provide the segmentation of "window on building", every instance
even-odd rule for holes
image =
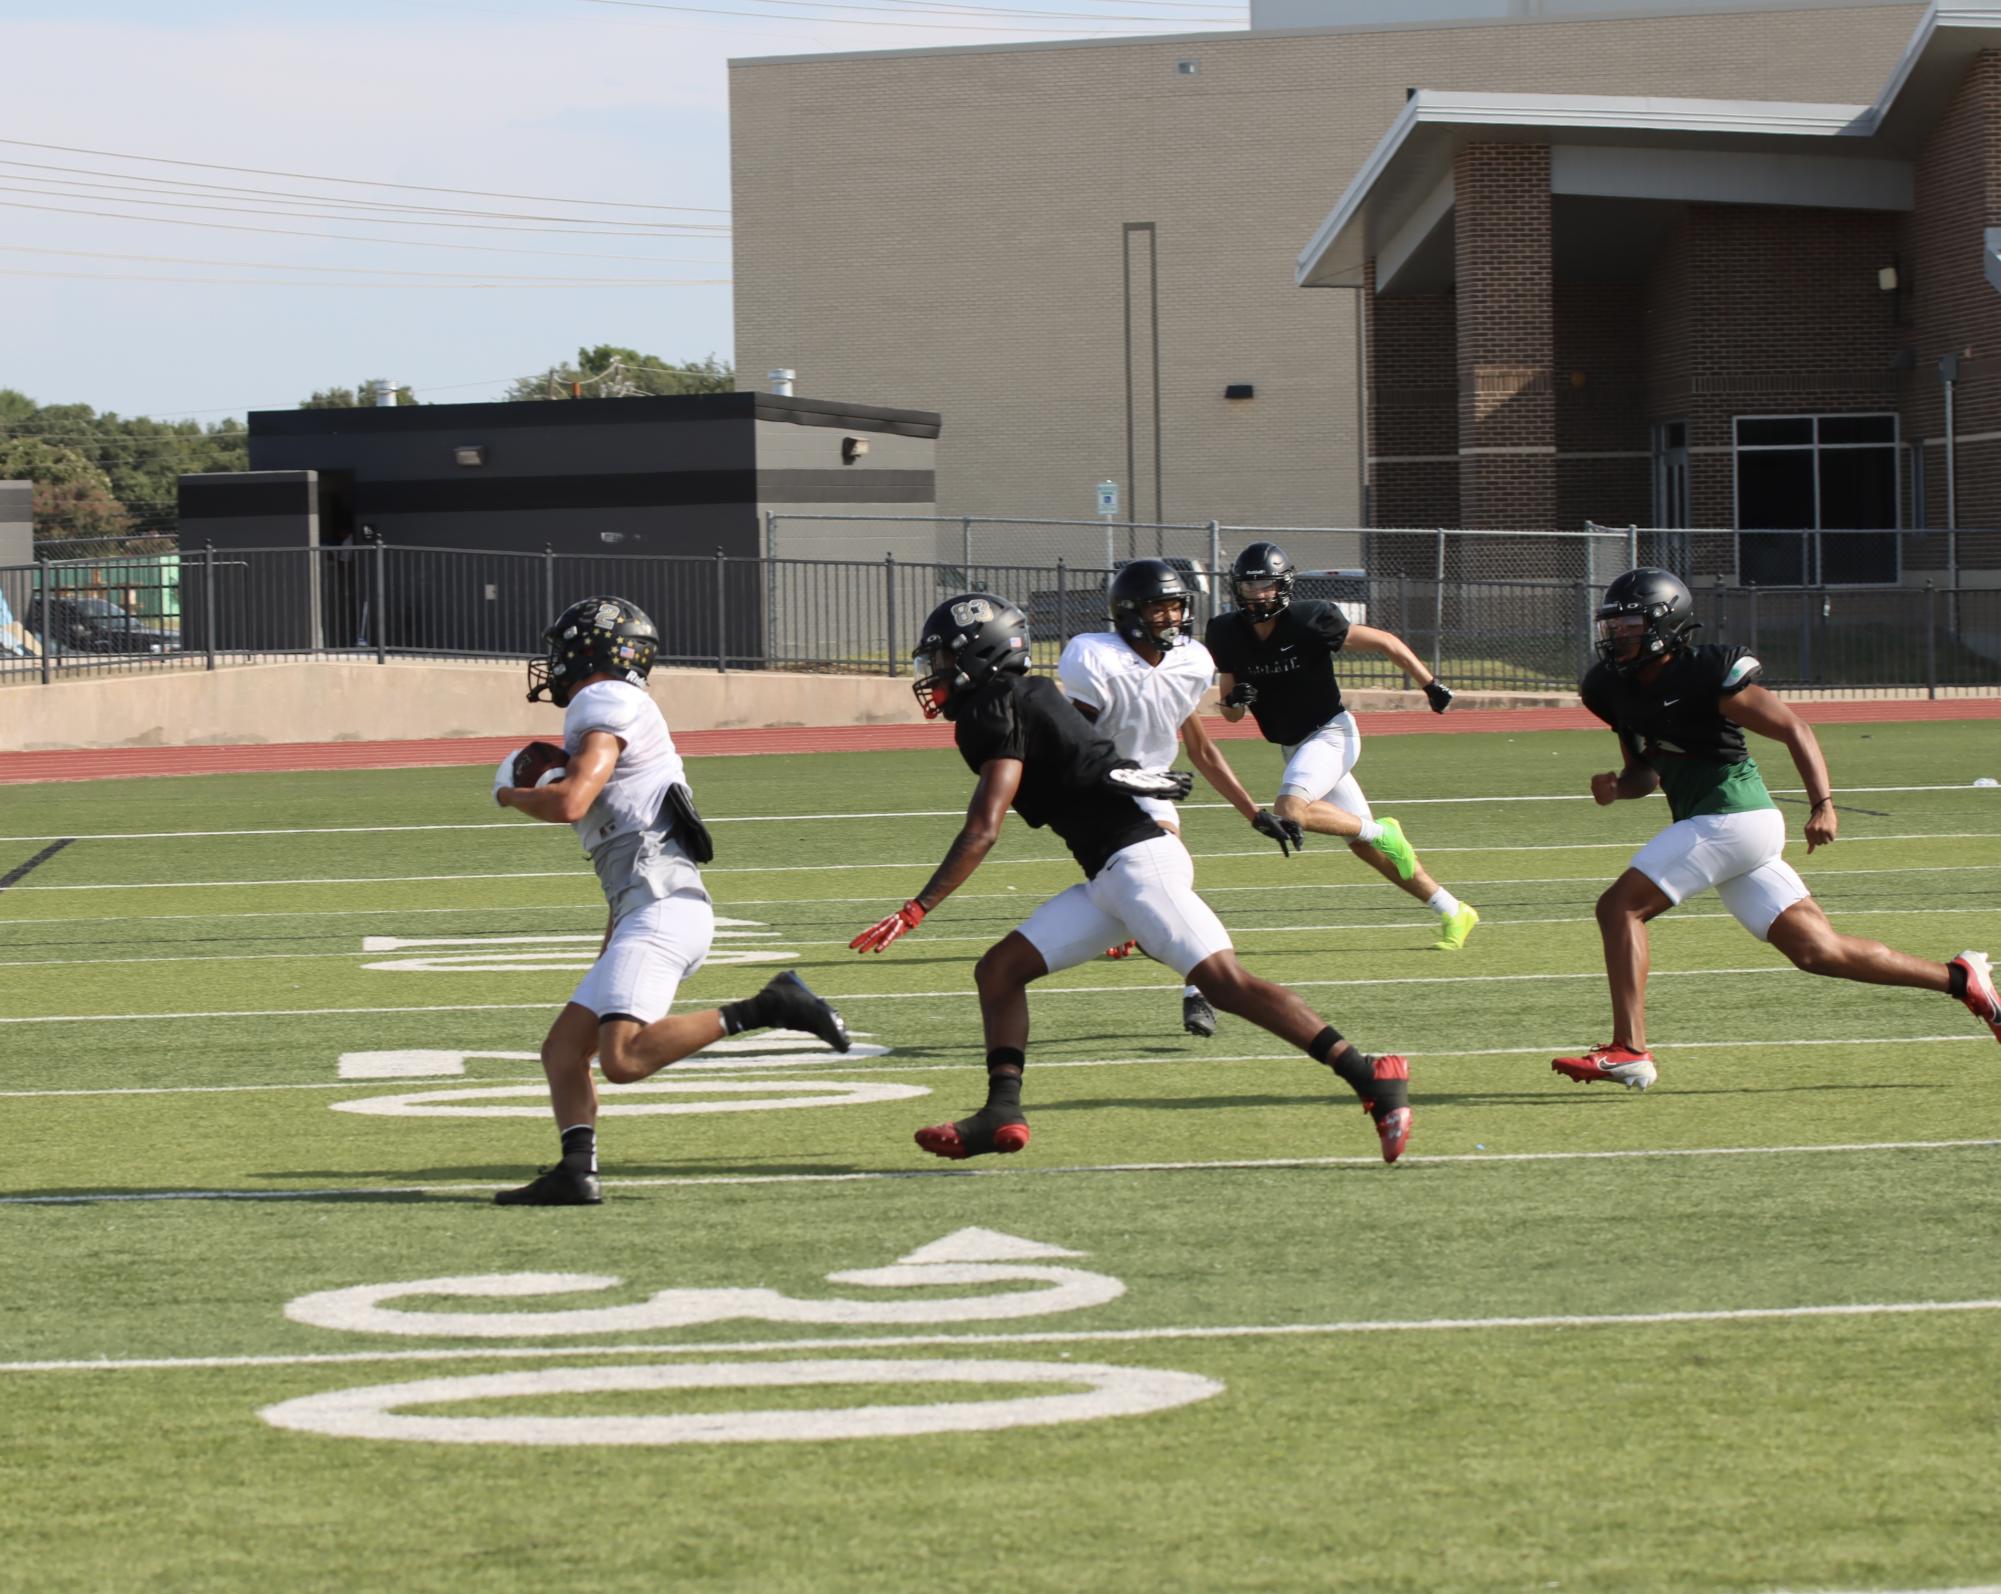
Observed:
[[[1888,531],[1899,527],[1898,438],[1895,415],[1741,416],[1734,422],[1739,580],[1763,586],[1894,583],[1898,579],[1899,539],[1851,535],[1856,531]]]

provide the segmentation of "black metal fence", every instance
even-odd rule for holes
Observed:
[[[1027,612],[1036,663],[1051,667],[1070,636],[1107,627],[1103,565],[955,563],[512,553],[378,545],[324,549],[238,550],[51,560],[0,569],[0,683],[56,682],[114,673],[301,659],[524,658],[540,650],[542,630],[563,607],[585,595],[614,592],[639,603],[660,625],[662,665],[694,668],[906,675],[923,620],[942,598],[973,588],[1005,594]],[[2001,589],[1923,585],[1760,587],[1693,578],[1706,638],[1751,646],[1775,686],[1839,691],[2001,689]],[[1354,622],[1397,633],[1456,689],[1569,691],[1589,662],[1597,579],[1423,573],[1303,570],[1298,595],[1339,601]],[[1341,679],[1352,686],[1403,685],[1401,673],[1380,656],[1358,652],[1342,659]],[[1191,570],[1198,629],[1230,601],[1213,571]]]

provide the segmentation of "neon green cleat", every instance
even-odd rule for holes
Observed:
[[[1462,949],[1468,936],[1481,917],[1471,905],[1462,903],[1456,910],[1444,917],[1441,923],[1441,936],[1434,944],[1434,949],[1444,951],[1454,951]]]
[[[1392,861],[1401,880],[1407,881],[1413,878],[1417,864],[1415,852],[1404,835],[1399,822],[1393,818],[1385,818],[1379,821],[1383,833],[1371,844]]]

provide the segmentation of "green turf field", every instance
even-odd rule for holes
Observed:
[[[482,769],[174,779],[0,789],[0,875],[75,837],[0,895],[0,1416],[0,1534],[8,1582],[27,1590],[360,1589],[1929,1589],[2001,1580],[2001,1050],[1957,1003],[1803,976],[1701,899],[1657,923],[1650,1028],[1663,1079],[1647,1096],[1562,1081],[1547,1060],[1607,1037],[1592,900],[1666,810],[1578,800],[1604,734],[1375,737],[1357,775],[1483,922],[1461,955],[1433,953],[1431,916],[1326,842],[1288,860],[1200,789],[1186,823],[1199,881],[1255,970],[1294,985],[1364,1048],[1411,1053],[1417,1127],[1403,1164],[1383,1167],[1368,1122],[1330,1075],[1234,1019],[1207,1043],[1181,1035],[1177,981],[1153,963],[1097,961],[1038,987],[1026,1093],[1035,1141],[1023,1156],[946,1166],[912,1146],[914,1128],[978,1106],[984,1088],[972,959],[1076,872],[1051,839],[1014,823],[972,885],[882,957],[856,958],[846,941],[919,887],[954,832],[970,779],[946,753],[716,759],[692,767],[720,849],[709,879],[729,933],[682,996],[704,1007],[791,965],[842,1006],[860,1044],[845,1058],[755,1038],[606,1097],[601,1209],[496,1210],[489,1195],[554,1156],[534,1047],[597,944],[603,908],[569,832],[494,812]],[[2001,944],[2001,790],[1993,724],[1825,727],[1843,839],[1799,866],[1840,927],[1937,958]],[[1275,783],[1275,749],[1228,745],[1253,790]]]

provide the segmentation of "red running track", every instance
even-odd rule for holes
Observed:
[[[493,764],[526,739],[518,736],[449,739],[142,747],[38,751],[10,754],[0,772],[0,784],[72,781],[166,775],[378,769]],[[740,729],[682,732],[674,739],[685,756],[697,757],[950,748],[950,726],[920,721],[908,724]],[[1553,708],[1456,710],[1443,717],[1422,711],[1370,712],[1363,715],[1366,736],[1595,729],[1601,724],[1581,707]],[[2001,719],[2001,697],[1936,700],[1868,699],[1794,704],[1800,716],[1815,724]],[[1215,737],[1226,740],[1254,739],[1256,730],[1249,718],[1234,725],[1212,717],[1205,722]]]

